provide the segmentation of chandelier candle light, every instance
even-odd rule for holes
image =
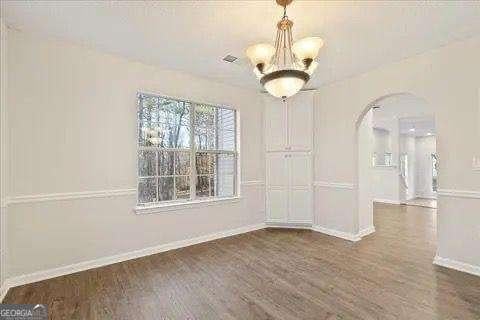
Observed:
[[[318,64],[315,60],[321,47],[323,46],[323,40],[318,37],[311,37],[305,38],[293,43],[292,31],[293,21],[289,20],[286,11],[286,7],[294,0],[276,0],[277,3],[284,8],[284,14],[281,20],[277,24],[277,32],[275,42],[275,46],[263,43],[254,45],[247,48],[246,54],[254,66],[254,72],[263,87],[273,96],[284,99],[294,95],[302,89],[316,68]]]

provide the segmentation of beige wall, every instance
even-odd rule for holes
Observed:
[[[392,64],[377,69],[370,72],[322,87],[317,92],[315,132],[316,142],[315,180],[336,183],[346,183],[357,184],[357,166],[356,127],[368,104],[381,97],[394,93],[408,92],[426,100],[436,117],[437,133],[437,151],[441,164],[439,182],[440,189],[454,191],[448,194],[440,195],[440,206],[438,212],[439,234],[439,243],[438,254],[442,257],[480,266],[480,251],[478,245],[480,241],[480,176],[472,170],[472,161],[478,141],[476,139],[477,128],[478,90],[480,86],[480,64],[478,60],[480,53],[480,37],[456,43]],[[316,221],[326,223],[323,227],[330,228],[345,232],[356,233],[359,228],[356,189],[332,189],[327,191],[317,189],[316,203],[329,203],[329,206],[319,204],[316,208]],[[453,202],[468,207],[469,211],[456,210]],[[467,199],[462,197],[462,191],[468,191],[473,197]],[[345,201],[337,206],[338,200]],[[337,199],[335,203],[328,199]]]
[[[371,109],[365,116],[358,129],[358,166],[359,180],[358,185],[359,209],[359,231],[368,229],[373,227],[373,202],[375,194],[375,182],[374,178],[375,168],[372,168],[372,155],[375,148],[375,134],[372,128],[373,124],[373,112]]]
[[[136,116],[135,93],[141,90],[200,101],[231,105],[241,112],[241,181],[264,181],[263,108],[258,92],[231,87],[181,73],[161,69],[62,42],[40,39],[9,29],[7,65],[8,89],[6,117],[9,127],[6,153],[10,164],[6,196],[14,200],[24,196],[49,195],[57,193],[108,190],[123,190],[135,188],[136,176]],[[413,57],[319,89],[315,97],[315,181],[330,183],[327,188],[324,183],[317,184],[315,199],[315,224],[325,228],[354,234],[371,221],[366,217],[360,221],[358,210],[357,176],[358,170],[357,127],[367,105],[382,96],[393,93],[408,92],[425,99],[436,114],[441,189],[453,191],[439,198],[439,256],[480,266],[478,244],[480,240],[480,199],[459,197],[460,191],[480,192],[480,177],[471,165],[477,140],[473,139],[477,131],[478,93],[480,86],[480,39],[476,38]],[[94,259],[263,222],[264,218],[263,186],[257,182],[242,185],[242,201],[152,215],[134,215],[135,195],[123,194],[93,198],[54,200],[9,203],[7,218],[7,276],[14,276]]]
[[[40,39],[21,32],[8,30],[8,89],[7,104],[11,138],[7,147],[11,164],[8,192],[10,203],[8,207],[7,272],[9,277],[99,258],[259,223],[264,221],[263,187],[260,182],[264,180],[264,162],[262,133],[263,129],[262,103],[258,92],[231,87],[181,73],[157,68],[59,41]],[[144,91],[205,102],[229,105],[239,110],[241,122],[241,181],[256,182],[241,185],[242,201],[235,203],[226,203],[198,208],[173,211],[158,214],[136,215],[132,210],[135,205],[135,194],[128,193],[91,198],[22,202],[23,196],[48,195],[59,193],[109,190],[130,190],[136,187],[136,91]]]

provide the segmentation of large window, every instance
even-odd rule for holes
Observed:
[[[237,150],[236,145],[236,112],[232,109],[148,94],[139,93],[138,98],[138,205],[152,205],[165,202],[180,202],[217,197],[231,197],[236,195]]]

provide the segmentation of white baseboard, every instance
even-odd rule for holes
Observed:
[[[308,229],[308,230],[312,229],[312,223],[285,223],[273,221],[268,221],[265,223],[267,228],[277,228],[296,229]]]
[[[377,202],[389,204],[393,204],[397,205],[401,204],[401,202],[397,200],[383,199],[377,198],[372,201]]]
[[[433,264],[444,267],[453,269],[471,274],[478,276],[480,276],[480,266],[477,266],[446,258],[438,257],[440,256],[436,255],[433,261]]]
[[[309,223],[283,223],[272,221],[266,221],[266,227],[292,229],[305,229],[314,231],[322,233],[344,239],[349,241],[353,241],[355,242],[361,240],[361,238],[367,235],[375,232],[375,227],[373,226],[367,228],[358,233],[359,234],[348,233],[332,229],[322,227],[318,225],[313,225]]]
[[[264,223],[259,224],[251,225],[198,237],[169,243],[120,254],[97,259],[40,271],[28,274],[22,275],[7,279],[1,289],[1,302],[6,294],[9,288],[44,280],[56,277],[74,273],[125,261],[184,247],[231,236],[266,228]]]
[[[417,194],[414,199],[417,198],[433,200],[437,200],[438,197],[436,195],[428,194]]]
[[[4,284],[0,287],[0,302],[2,302],[8,291],[9,287]]]
[[[314,225],[313,227],[312,225],[312,230],[332,236],[338,237],[347,240],[355,242],[361,240],[361,237],[352,233],[349,233],[336,230],[332,229],[325,228],[318,225]]]
[[[365,228],[362,230],[361,229],[357,235],[362,238],[363,237],[364,237],[373,233],[376,231],[374,226],[372,224],[372,226]]]

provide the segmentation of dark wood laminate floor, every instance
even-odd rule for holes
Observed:
[[[219,240],[23,286],[10,290],[3,303],[47,303],[51,319],[423,319],[480,319],[480,277],[475,276],[432,265],[436,247],[435,233],[436,221],[435,210],[421,207],[375,204],[375,219],[376,233],[354,243],[310,231],[268,229]]]

